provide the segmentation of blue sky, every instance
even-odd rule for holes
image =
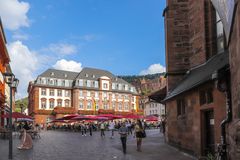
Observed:
[[[79,70],[83,67],[91,67],[105,69],[117,75],[134,75],[160,72],[164,70],[165,62],[164,22],[162,15],[165,4],[165,0],[43,0],[39,1],[21,0],[7,0],[9,1],[0,0],[0,11],[8,43],[8,47],[9,53],[12,59],[12,69],[22,80],[23,85],[21,90],[23,96],[29,79],[35,79],[37,75],[48,68],[52,68],[72,70]]]

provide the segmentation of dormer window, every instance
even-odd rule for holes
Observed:
[[[67,74],[64,74],[64,77],[67,78]]]
[[[54,72],[51,72],[51,76],[54,76]]]
[[[95,78],[95,75],[92,75],[92,78]]]
[[[88,74],[85,74],[85,77],[88,77]]]

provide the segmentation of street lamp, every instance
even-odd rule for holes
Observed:
[[[9,119],[9,159],[12,159],[13,157],[13,152],[12,154],[13,149],[12,134],[12,92],[13,88],[17,88],[19,81],[20,80],[16,79],[14,74],[12,73],[7,73],[9,72],[3,74],[3,75],[6,85],[7,83],[10,88],[10,104]]]

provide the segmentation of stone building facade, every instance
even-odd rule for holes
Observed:
[[[168,142],[196,156],[206,155],[210,153],[214,154],[216,148],[216,144],[221,142],[221,124],[226,117],[226,107],[229,97],[221,88],[222,82],[227,82],[230,73],[229,69],[229,55],[231,51],[228,50],[222,20],[213,5],[211,0],[167,0],[167,5],[163,14],[165,18],[166,44],[167,94],[162,102],[166,105],[167,124],[166,133],[166,137]]]
[[[139,109],[139,96],[134,86],[133,86],[122,79],[115,76],[111,73],[107,71],[97,69],[89,68],[83,68],[80,73],[76,72],[71,72],[53,69],[49,69],[40,75],[38,77],[34,82],[30,82],[28,89],[29,97],[28,96],[29,102],[28,110],[30,115],[34,116],[36,122],[39,123],[44,124],[56,118],[62,117],[63,115],[70,114],[84,114],[88,115],[95,114],[102,114],[107,113],[120,115],[134,113],[139,114],[143,114],[143,110]]]
[[[5,114],[7,109],[7,105],[5,103],[7,99],[6,95],[6,91],[10,90],[6,83],[5,85],[3,74],[4,73],[5,73],[9,64],[10,59],[9,56],[6,46],[6,40],[2,24],[1,19],[0,20],[0,116]],[[6,125],[6,119],[0,117],[0,126],[2,126]]]
[[[232,114],[232,118],[227,128],[227,143],[229,144],[228,149],[230,159],[234,160],[236,159],[240,159],[240,71],[239,67],[240,61],[240,5],[240,1],[239,0],[235,0],[235,8],[233,12],[233,22],[231,27],[231,31],[229,41],[229,48],[228,46],[229,52],[230,71],[231,73],[231,98]]]

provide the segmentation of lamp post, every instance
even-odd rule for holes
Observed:
[[[19,81],[20,80],[16,79],[14,74],[12,73],[7,73],[9,72],[3,74],[5,82],[10,88],[10,104],[9,119],[9,159],[12,159],[13,157],[13,152],[12,154],[13,149],[12,134],[12,92],[13,88],[17,88]]]

